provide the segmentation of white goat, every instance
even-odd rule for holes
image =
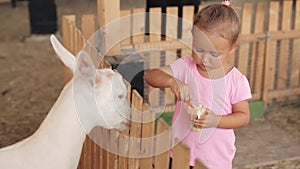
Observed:
[[[99,126],[106,128],[115,128],[121,130],[128,129],[128,118],[130,114],[130,108],[126,98],[127,90],[120,74],[108,69],[96,69],[92,61],[89,57],[79,57],[77,62],[78,66],[76,70],[79,75],[73,77],[73,81],[69,82],[62,91],[58,99],[37,131],[29,137],[13,145],[0,149],[0,169],[76,169],[78,165],[83,144],[86,136],[94,127]],[[50,39],[53,47],[59,57],[64,64],[72,70],[74,75],[76,61],[74,56],[62,46],[56,38],[52,35]],[[86,96],[93,96],[98,108],[100,112],[90,112],[91,103],[85,99]],[[82,95],[76,95],[74,88],[74,78],[79,84]],[[78,99],[82,105],[78,105],[86,112],[79,115],[74,100]],[[87,53],[82,52],[83,56]]]

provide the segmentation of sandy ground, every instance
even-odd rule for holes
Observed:
[[[11,8],[10,4],[0,3],[0,73],[0,147],[4,147],[20,140],[32,134],[38,127],[43,120],[54,103],[63,87],[62,63],[55,57],[55,54],[48,40],[38,42],[25,40],[30,36],[27,2],[17,2],[17,8]],[[266,112],[266,118],[258,123],[262,124],[266,123],[271,124],[279,128],[284,132],[289,134],[294,139],[300,139],[300,105],[299,100],[291,103],[275,104],[271,106]],[[78,8],[76,2],[69,0],[56,1],[58,9],[59,27],[60,29],[60,19],[62,14],[75,14],[77,15],[89,13],[96,13],[95,1],[87,0]],[[123,8],[130,8],[130,6],[122,5]],[[297,162],[300,169],[299,159]],[[244,131],[237,131],[242,134]],[[142,1],[140,5],[144,5]],[[252,126],[256,124],[255,121]]]

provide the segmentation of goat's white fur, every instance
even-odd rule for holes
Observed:
[[[51,41],[54,49],[61,60],[65,65],[71,69],[74,75],[76,62],[78,63],[78,75],[73,77],[73,80],[66,84],[55,104],[53,106],[45,119],[35,133],[29,137],[19,142],[7,147],[0,149],[0,169],[76,169],[79,161],[83,143],[86,136],[86,132],[90,132],[92,128],[98,125],[106,128],[127,129],[127,120],[130,110],[126,97],[126,87],[122,80],[121,75],[109,69],[96,69],[94,65],[89,57],[79,57],[77,62],[74,56],[62,46],[56,38],[52,34]],[[78,119],[74,102],[73,82],[76,77],[78,83],[81,83],[83,95],[77,96],[82,98],[74,98],[83,100],[82,106],[86,113],[81,114],[85,120],[92,120],[87,124],[83,123]],[[95,120],[96,112],[89,112],[89,103],[84,102],[86,96],[95,96],[97,107],[100,111]],[[112,94],[111,87],[115,88]],[[83,56],[87,55],[83,52]]]

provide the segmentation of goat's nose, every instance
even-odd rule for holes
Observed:
[[[131,121],[125,121],[127,122],[123,122],[123,123],[126,127],[131,128]]]

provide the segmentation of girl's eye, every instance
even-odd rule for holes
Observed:
[[[215,52],[210,52],[210,54],[214,57],[219,57],[219,54]]]
[[[199,53],[203,53],[205,51],[202,49],[196,49],[196,52]]]

